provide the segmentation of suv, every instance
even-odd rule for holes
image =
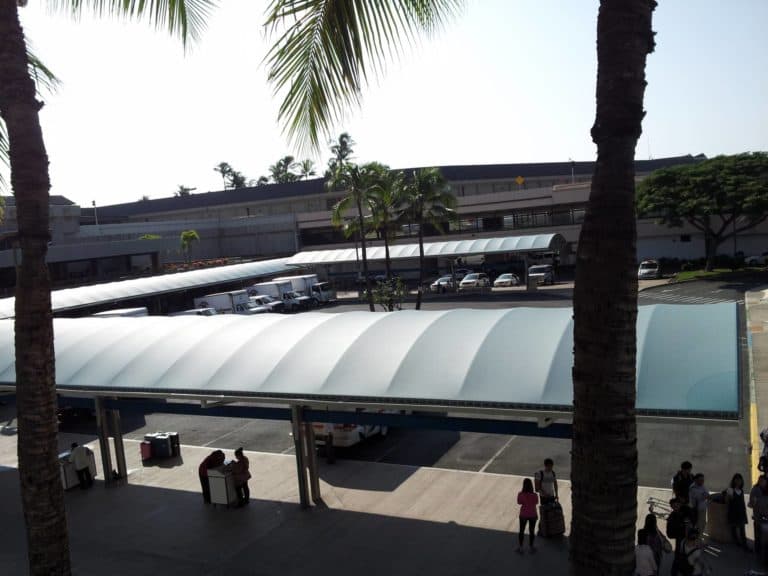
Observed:
[[[661,270],[659,264],[656,260],[645,260],[640,263],[638,270],[638,279],[657,279],[661,278]]]
[[[555,275],[553,265],[546,264],[548,265],[537,265],[529,267],[528,272],[528,278],[536,279],[538,284],[548,284],[553,285],[555,282]]]
[[[459,291],[465,290],[471,288],[479,288],[490,287],[490,280],[487,274],[483,273],[468,273],[461,281],[459,285]]]

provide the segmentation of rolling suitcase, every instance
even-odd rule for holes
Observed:
[[[150,441],[145,440],[140,443],[141,460],[144,461],[151,459],[152,455],[152,449]]]
[[[544,537],[554,537],[563,535],[565,532],[565,524],[562,506],[557,502],[550,504],[545,504],[540,506],[540,535]]]
[[[167,432],[171,442],[171,453],[174,458],[180,456],[180,437],[178,432]]]

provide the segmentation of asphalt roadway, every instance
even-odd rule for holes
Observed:
[[[404,429],[390,429],[385,437],[373,437],[351,448],[337,450],[336,458],[341,458],[504,474],[531,475],[542,467],[544,457],[553,457],[559,477],[568,478],[570,466],[570,440],[563,440],[463,432]],[[748,424],[704,424],[681,420],[640,421],[638,426],[639,482],[643,486],[666,487],[682,460],[692,460],[696,470],[706,473],[708,487],[712,490],[724,489],[734,472],[748,474],[749,448]],[[248,450],[287,454],[293,452],[290,422],[165,414],[134,414],[122,412],[122,427],[126,438],[141,440],[145,433],[161,430],[179,431],[183,444],[231,450],[241,446]],[[519,289],[482,295],[467,295],[426,298],[424,309],[447,309],[459,307],[487,308],[567,306],[571,305],[572,285],[556,286],[529,293]],[[705,282],[692,282],[676,292],[680,295],[707,298],[717,289],[718,298],[744,299],[740,289],[724,289]],[[323,309],[329,313],[368,309],[364,304],[341,304]],[[10,404],[0,408],[0,420],[7,426],[13,427],[14,407]],[[69,430],[95,436],[95,425],[84,424]],[[650,290],[664,295],[667,286],[662,285]],[[643,296],[641,303],[661,303]]]

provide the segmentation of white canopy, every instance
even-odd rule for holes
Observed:
[[[266,399],[317,400],[385,404],[442,405],[487,408],[570,410],[572,405],[572,310],[568,308],[515,308],[506,310],[407,311],[388,313],[355,312],[326,314],[236,316],[55,319],[56,376],[58,388],[104,394],[125,392],[196,395],[202,397],[250,397]],[[727,303],[703,306],[641,306],[638,319],[638,409],[651,413],[688,413],[736,417],[739,412],[736,305]],[[0,385],[15,385],[13,321],[0,321]]]
[[[426,257],[454,257],[498,253],[518,253],[560,250],[566,243],[564,237],[559,234],[544,234],[540,235],[517,236],[424,243],[424,252]],[[307,251],[301,252],[288,259],[289,263],[299,265],[328,264],[358,261],[360,253],[353,248],[343,248],[345,249]],[[410,259],[419,257],[419,244],[391,244],[390,249],[390,259]],[[369,246],[367,250],[367,260],[385,260],[385,248],[381,246]]]
[[[283,273],[296,269],[284,258],[224,266],[113,282],[51,291],[53,312],[58,312],[82,307],[115,302],[183,290]],[[15,314],[15,297],[0,299],[0,318],[12,318]]]

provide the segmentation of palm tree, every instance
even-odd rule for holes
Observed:
[[[232,167],[226,162],[221,162],[214,167],[214,171],[219,172],[222,178],[223,188],[226,189],[227,187],[227,180],[228,176],[232,173]]]
[[[55,378],[50,280],[45,262],[49,237],[49,188],[48,160],[39,118],[40,104],[37,99],[34,80],[30,74],[26,43],[19,19],[17,0],[0,0],[0,96],[0,114],[6,126],[11,176],[17,211],[18,241],[23,255],[17,271],[15,321],[16,381],[19,476],[27,536],[29,571],[32,575],[65,575],[71,573],[69,548],[62,486],[58,470]],[[69,9],[76,15],[88,8],[99,14],[106,13],[146,18],[180,36],[184,42],[196,37],[212,4],[207,0],[129,2],[73,2],[54,2],[51,6]]]
[[[180,242],[183,254],[185,255],[185,259],[188,264],[191,259],[190,253],[191,251],[191,247],[194,242],[199,242],[200,238],[198,234],[195,230],[186,230],[181,232],[180,237]]]
[[[314,164],[313,160],[309,159],[305,159],[299,163],[300,176],[305,180],[309,178],[310,176],[314,176],[316,173],[314,169]]]
[[[637,470],[635,399],[637,281],[634,269],[636,234],[634,212],[634,150],[642,128],[646,56],[655,48],[651,23],[656,0],[601,0],[598,16],[598,46],[597,113],[591,136],[599,149],[590,200],[579,240],[574,305],[574,420],[572,468],[574,517],[571,533],[571,573],[575,576],[599,574],[630,575],[634,569],[634,533],[636,516]],[[320,132],[326,133],[350,105],[358,104],[369,66],[378,71],[403,38],[410,41],[418,31],[432,31],[462,3],[458,0],[393,0],[362,5],[356,2],[273,0],[268,12],[267,27],[286,27],[268,54],[269,77],[277,89],[286,88],[286,95],[278,113],[285,129],[297,145],[317,148]]]
[[[345,227],[345,215],[352,210],[356,210],[357,224],[352,230],[356,229],[360,239],[361,249],[361,256],[367,301],[371,312],[375,311],[368,266],[366,242],[366,232],[368,228],[364,208],[368,206],[368,199],[372,188],[377,184],[374,175],[364,167],[360,167],[352,163],[343,163],[338,165],[335,173],[326,182],[327,190],[345,190],[347,195],[335,204],[332,213],[332,222],[334,226]]]
[[[403,192],[403,176],[401,172],[392,172],[388,166],[375,162],[364,164],[364,169],[370,174],[373,180],[373,185],[368,196],[368,203],[371,216],[371,226],[384,241],[385,253],[385,266],[387,281],[392,278],[390,253],[389,246],[402,202]]]
[[[424,224],[429,223],[443,233],[443,224],[448,221],[457,219],[456,206],[456,199],[450,192],[447,182],[438,168],[421,168],[412,173],[410,181],[406,184],[403,202],[399,217],[400,221],[417,225],[419,249],[419,281],[417,294],[416,309],[420,309],[422,297],[424,278],[424,259],[423,236]]]
[[[353,147],[355,143],[349,134],[344,131],[331,146],[332,157],[328,160],[328,166],[325,173],[325,177],[328,178],[336,171],[337,167],[352,159],[353,151]]]
[[[291,171],[297,166],[294,157],[290,155],[286,155],[268,168],[273,182],[278,183],[287,183],[296,181],[299,177]]]

